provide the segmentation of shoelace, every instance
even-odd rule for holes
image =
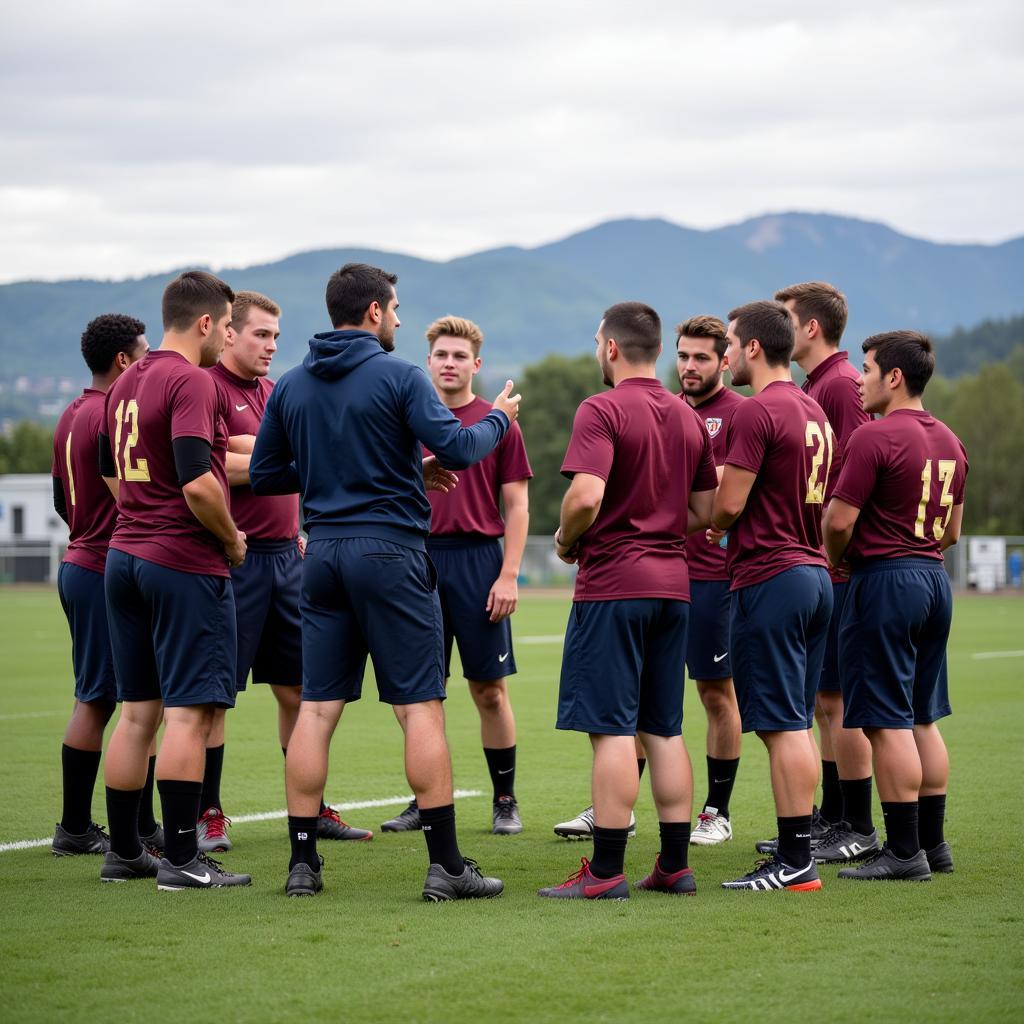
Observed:
[[[209,867],[218,873],[225,874],[222,862],[218,861],[207,854],[200,851],[197,856],[197,860],[201,863]]]
[[[510,799],[500,799],[495,806],[495,814],[497,818],[505,820],[513,820],[515,809],[515,803]]]
[[[333,808],[328,806],[321,814],[320,816],[328,819],[345,828],[351,827],[348,823],[341,819],[337,811]]]
[[[95,822],[90,822],[89,828],[87,830],[87,834],[94,834],[98,836],[109,840],[109,836],[105,829],[105,827]]]
[[[765,857],[756,861],[754,868],[743,877],[747,879],[751,879],[759,875],[767,868],[775,862],[773,857]]]
[[[205,819],[207,839],[226,838],[226,826],[231,826],[231,819],[224,815],[221,810]]]
[[[464,863],[466,868],[478,878],[483,877],[477,862],[473,859],[464,857]]]
[[[817,843],[817,846],[821,848],[829,846],[838,841],[843,835],[844,831],[839,825],[829,827],[829,828]]]
[[[589,871],[590,861],[584,857],[581,860],[581,868],[557,887],[558,889],[568,888],[580,882],[585,874]]]
[[[703,812],[698,815],[699,822],[696,831],[702,831],[700,830],[710,831],[716,816]]]

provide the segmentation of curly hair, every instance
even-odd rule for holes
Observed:
[[[90,371],[95,374],[102,374],[107,372],[119,352],[132,353],[136,346],[139,336],[145,333],[145,324],[137,319],[125,314],[103,314],[90,321],[81,337],[81,349],[83,357]]]

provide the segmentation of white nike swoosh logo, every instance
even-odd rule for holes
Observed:
[[[507,774],[513,771],[515,769],[508,769],[506,770],[498,770],[499,775],[503,774]]]
[[[194,829],[183,830],[179,829],[178,832],[179,835],[187,834],[192,832],[196,830]]]
[[[780,868],[778,875],[779,881],[786,884],[807,872],[808,867],[803,868],[790,874],[787,874],[784,868]]]
[[[720,655],[712,657],[715,664],[728,657],[728,651]]]
[[[508,658],[509,654],[509,652],[507,652],[503,655],[498,656],[498,658],[499,662],[503,662]]]
[[[248,404],[238,405],[236,403],[235,407],[236,411],[240,412],[248,408]]]
[[[195,880],[203,884],[208,884],[212,876],[207,872],[201,875],[191,873],[183,870],[182,873]]]

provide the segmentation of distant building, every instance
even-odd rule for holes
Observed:
[[[56,570],[68,541],[68,528],[53,509],[52,477],[48,474],[0,474],[0,582],[56,582]]]

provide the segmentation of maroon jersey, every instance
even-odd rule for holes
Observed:
[[[199,574],[229,576],[223,544],[194,517],[186,502],[176,472],[172,443],[178,437],[198,437],[211,444],[211,470],[228,497],[225,461],[227,438],[224,402],[211,376],[174,351],[156,350],[130,366],[112,386],[106,397],[105,424],[119,479],[118,516],[110,547],[169,568]]]
[[[451,493],[428,492],[427,496],[431,506],[431,521],[430,532],[432,536],[472,533],[490,537],[504,536],[504,525],[499,504],[501,484],[530,479],[533,475],[527,456],[522,434],[518,424],[513,423],[498,446],[480,462],[458,472],[458,486]],[[484,418],[491,410],[491,403],[477,397],[467,405],[450,410],[464,426],[472,426]],[[424,454],[431,455],[430,451],[424,447]]]
[[[968,465],[965,447],[952,431],[926,411],[900,409],[857,429],[848,441],[844,465],[833,496],[861,510],[846,555],[851,562],[880,558],[923,557],[942,559],[940,542],[955,505],[963,504]]]
[[[230,488],[231,513],[238,529],[254,540],[281,541],[294,539],[298,532],[298,495],[255,496],[249,484]],[[210,369],[226,408],[226,425],[229,436],[256,434],[274,383],[266,378],[247,380],[236,375],[219,363]]]
[[[760,583],[796,565],[828,566],[822,551],[821,518],[833,451],[832,427],[820,406],[789,381],[774,381],[735,410],[728,431],[726,464],[757,474],[744,510],[729,531],[727,562],[733,590]]]
[[[628,378],[608,392],[586,399],[577,411],[562,470],[563,474],[588,473],[607,481],[604,497],[596,520],[580,539],[574,601],[593,601],[642,598],[690,599],[685,543],[690,492],[716,489],[718,483],[710,439],[697,413],[653,378]]]
[[[727,386],[694,408],[698,416],[702,419],[710,437],[716,466],[724,465],[726,453],[726,440],[728,428],[735,410],[745,399]],[[701,530],[687,538],[686,555],[691,580],[728,580],[729,574],[726,565],[726,551],[721,545],[708,543],[705,532]]]
[[[61,479],[70,526],[70,539],[64,561],[100,573],[104,572],[106,556],[116,517],[116,507],[110,491],[99,472],[98,437],[103,427],[105,393],[99,389],[88,388],[63,411],[55,431],[52,475]]]

